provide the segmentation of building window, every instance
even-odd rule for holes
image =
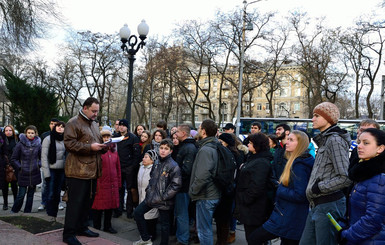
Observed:
[[[284,97],[288,96],[288,89],[287,88],[283,88],[281,89],[280,90],[280,94],[279,95],[280,97]]]
[[[295,96],[301,96],[301,89],[300,88],[296,88],[295,91]]]
[[[300,103],[296,102],[295,104],[294,102],[294,111],[299,111],[300,109]]]
[[[267,103],[265,105],[266,110],[269,110],[270,109],[270,105],[271,104]]]
[[[260,103],[257,104],[257,109],[258,111],[262,110],[262,104]]]
[[[198,121],[199,118],[198,115],[195,115],[195,121]]]
[[[172,120],[176,120],[176,115],[174,113],[172,116]]]
[[[279,110],[282,111],[286,111],[286,104],[283,102],[279,104]]]
[[[249,111],[250,109],[249,105],[246,105],[246,111]]]
[[[263,90],[259,89],[257,91],[257,97],[260,97],[258,98],[262,97],[262,91]]]

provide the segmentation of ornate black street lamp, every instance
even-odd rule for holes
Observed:
[[[135,59],[135,55],[140,49],[144,47],[146,43],[144,41],[147,37],[149,31],[149,27],[143,19],[139,25],[138,25],[137,29],[139,36],[140,41],[138,44],[138,39],[136,35],[131,35],[131,32],[126,23],[121,29],[119,33],[121,38],[122,44],[121,49],[122,47],[123,52],[127,52],[129,61],[129,80],[127,96],[126,113],[126,117],[128,121],[130,129],[131,127],[131,110],[132,98],[133,76],[133,66]]]

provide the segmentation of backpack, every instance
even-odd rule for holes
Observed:
[[[221,143],[218,142],[213,144],[217,151],[218,155],[218,161],[217,166],[216,173],[214,177],[214,182],[219,189],[221,190],[222,194],[228,196],[234,194],[235,190],[235,184],[234,175],[236,168],[236,162],[233,154],[228,148],[224,147]]]

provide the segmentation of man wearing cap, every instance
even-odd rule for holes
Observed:
[[[90,97],[85,100],[78,115],[70,119],[66,125],[64,132],[64,141],[65,147],[68,153],[65,166],[66,183],[68,188],[68,199],[65,217],[63,236],[63,242],[72,245],[81,245],[76,235],[91,237],[97,237],[100,235],[88,229],[88,217],[96,190],[96,181],[101,175],[101,154],[105,153],[108,147],[103,144],[103,140],[100,134],[98,124],[96,121],[99,110],[99,102],[96,98]]]
[[[223,129],[225,133],[234,133],[236,128],[232,123],[227,123]]]
[[[318,145],[318,149],[310,178],[307,186],[306,193],[311,209],[308,215],[305,228],[301,238],[300,245],[306,245],[310,244],[319,245],[330,245],[337,244],[337,231],[333,226],[326,215],[329,211],[333,215],[336,220],[344,216],[346,210],[344,193],[342,189],[349,186],[351,182],[348,178],[350,134],[340,128],[337,125],[340,115],[338,107],[334,104],[329,102],[324,102],[314,107],[312,120],[314,129],[318,129],[322,132],[313,138],[314,142]]]
[[[121,167],[122,188],[120,188],[119,193],[120,204],[118,209],[115,212],[114,217],[118,217],[122,215],[123,211],[125,191],[127,190],[126,207],[127,214],[127,218],[132,218],[133,211],[134,205],[133,197],[131,189],[137,188],[137,183],[136,179],[137,173],[139,169],[140,158],[141,152],[139,142],[139,138],[135,135],[129,132],[129,125],[127,119],[121,119],[119,122],[119,131],[121,136],[125,136],[123,140],[117,143],[118,152],[120,161]]]

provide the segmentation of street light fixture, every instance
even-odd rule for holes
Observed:
[[[242,33],[242,37],[240,55],[240,66],[239,79],[238,98],[237,113],[236,134],[237,138],[239,136],[240,132],[241,123],[240,122],[242,94],[243,73],[244,65],[244,58],[245,38],[245,31],[251,29],[252,31],[252,25],[251,27],[249,22],[247,26],[246,25],[247,14],[246,10],[248,5],[258,2],[262,1],[263,0],[259,0],[253,1],[249,3],[248,4],[246,0],[243,1],[244,6],[243,11],[243,20]]]
[[[131,35],[131,32],[127,24],[122,27],[119,32],[122,44],[121,48],[122,48],[123,52],[127,52],[129,61],[129,81],[127,95],[126,113],[126,117],[128,121],[129,127],[131,126],[131,110],[132,98],[133,76],[133,66],[135,59],[136,61],[135,55],[139,50],[144,47],[146,43],[144,41],[147,37],[149,31],[149,27],[143,19],[139,25],[138,25],[137,29],[139,36],[140,41],[138,44],[138,39],[136,35]]]

